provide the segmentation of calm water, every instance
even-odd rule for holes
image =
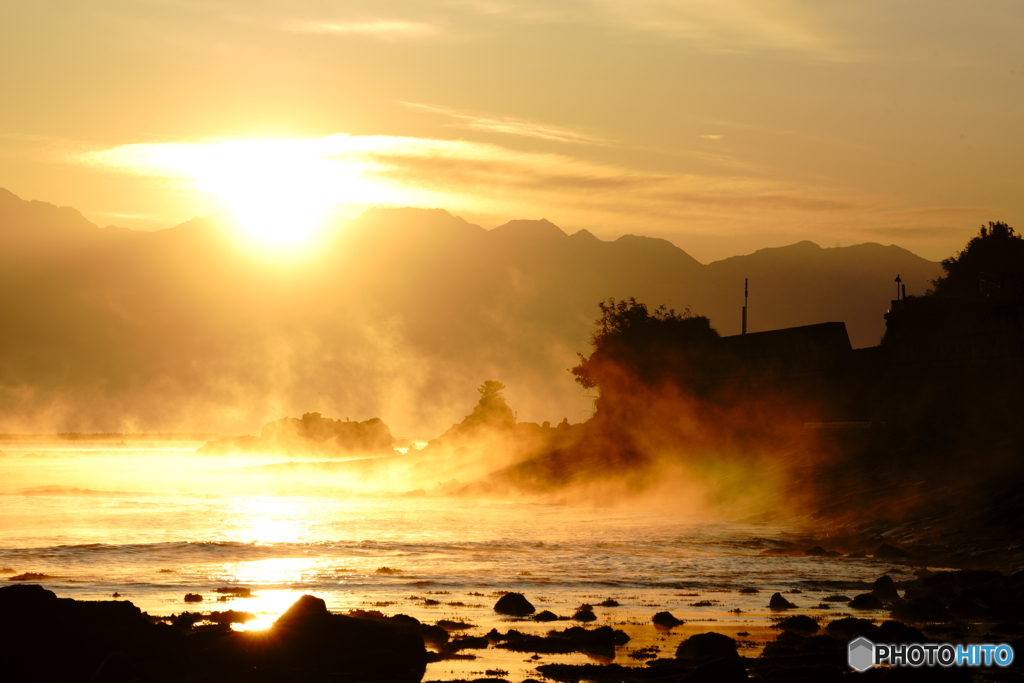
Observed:
[[[827,615],[810,607],[841,586],[825,582],[872,581],[893,566],[877,561],[760,555],[795,531],[789,528],[702,520],[684,516],[522,503],[374,494],[356,488],[356,482],[319,475],[308,481],[267,475],[258,468],[274,458],[212,458],[193,455],[197,443],[126,444],[6,443],[0,445],[0,567],[15,572],[41,572],[51,577],[41,583],[65,598],[108,599],[116,591],[149,613],[163,615],[189,610],[241,609],[261,617],[253,626],[266,625],[302,593],[318,594],[332,609],[375,608],[389,614],[403,612],[427,621],[462,618],[478,626],[468,633],[481,635],[491,628],[547,631],[551,625],[501,623],[491,610],[498,590],[523,591],[539,608],[570,616],[578,604],[616,598],[622,607],[596,609],[600,621],[626,629],[635,639],[626,649],[657,643],[666,653],[688,633],[710,630],[751,633],[751,647],[771,636],[767,599],[773,591],[804,591],[788,596],[809,614]],[[520,654],[487,649],[479,662],[433,663],[427,678],[444,678],[496,667],[526,676],[534,664]],[[671,632],[656,631],[647,623],[653,613],[665,608],[689,623]],[[257,597],[218,602],[217,586],[249,586]],[[204,603],[185,605],[185,592],[203,594]],[[544,661],[587,660],[583,655],[546,656]],[[758,587],[760,594],[739,594],[741,587]],[[623,656],[619,663],[639,664]]]

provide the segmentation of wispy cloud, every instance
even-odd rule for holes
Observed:
[[[375,37],[394,39],[428,37],[439,33],[438,27],[434,24],[422,22],[387,20],[372,20],[370,21],[293,21],[285,23],[283,27],[286,31],[298,33],[364,35]]]
[[[623,217],[666,225],[687,221],[694,229],[745,230],[754,217],[762,226],[787,225],[797,220],[814,221],[828,213],[848,213],[854,205],[819,188],[801,187],[749,177],[656,173],[589,161],[562,154],[524,152],[493,144],[465,141],[385,136],[352,136],[340,134],[313,140],[229,140],[125,145],[74,155],[73,162],[111,171],[161,178],[221,197],[244,187],[245,196],[283,195],[300,201],[341,204],[441,207],[483,215],[550,215],[570,224],[607,225],[620,222]]]
[[[428,112],[442,115],[454,121],[454,126],[467,129],[544,139],[562,142],[600,144],[608,144],[607,140],[568,129],[510,117],[488,117],[442,107],[406,102],[406,106]]]

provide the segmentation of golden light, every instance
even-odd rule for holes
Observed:
[[[191,190],[215,197],[222,206],[233,214],[244,236],[258,243],[275,248],[301,246],[314,238],[335,205],[387,205],[409,203],[409,196],[399,183],[391,183],[380,176],[381,165],[372,158],[396,143],[388,138],[361,138],[341,134],[319,139],[278,139],[232,140],[123,145],[105,150],[78,154],[78,160],[93,165],[182,182]]]

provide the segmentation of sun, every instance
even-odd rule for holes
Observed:
[[[227,141],[207,148],[201,163],[195,165],[193,171],[197,187],[203,191],[215,195],[235,217],[240,228],[247,236],[264,245],[282,247],[302,245],[310,241],[320,229],[332,206],[340,197],[350,194],[345,187],[352,182],[342,165],[328,161],[302,140],[252,140],[248,141]]]

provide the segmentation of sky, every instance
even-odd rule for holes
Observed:
[[[0,185],[22,197],[73,206],[96,224],[155,230],[225,209],[251,226],[251,238],[276,243],[306,239],[327,216],[354,217],[370,206],[441,207],[490,229],[513,218],[546,218],[571,233],[584,227],[605,240],[633,233],[668,239],[703,262],[809,238],[823,246],[894,242],[934,261],[956,252],[986,221],[1003,220],[1024,230],[1024,5],[1016,1],[633,0],[450,1],[204,0],[13,0],[0,4]]]

